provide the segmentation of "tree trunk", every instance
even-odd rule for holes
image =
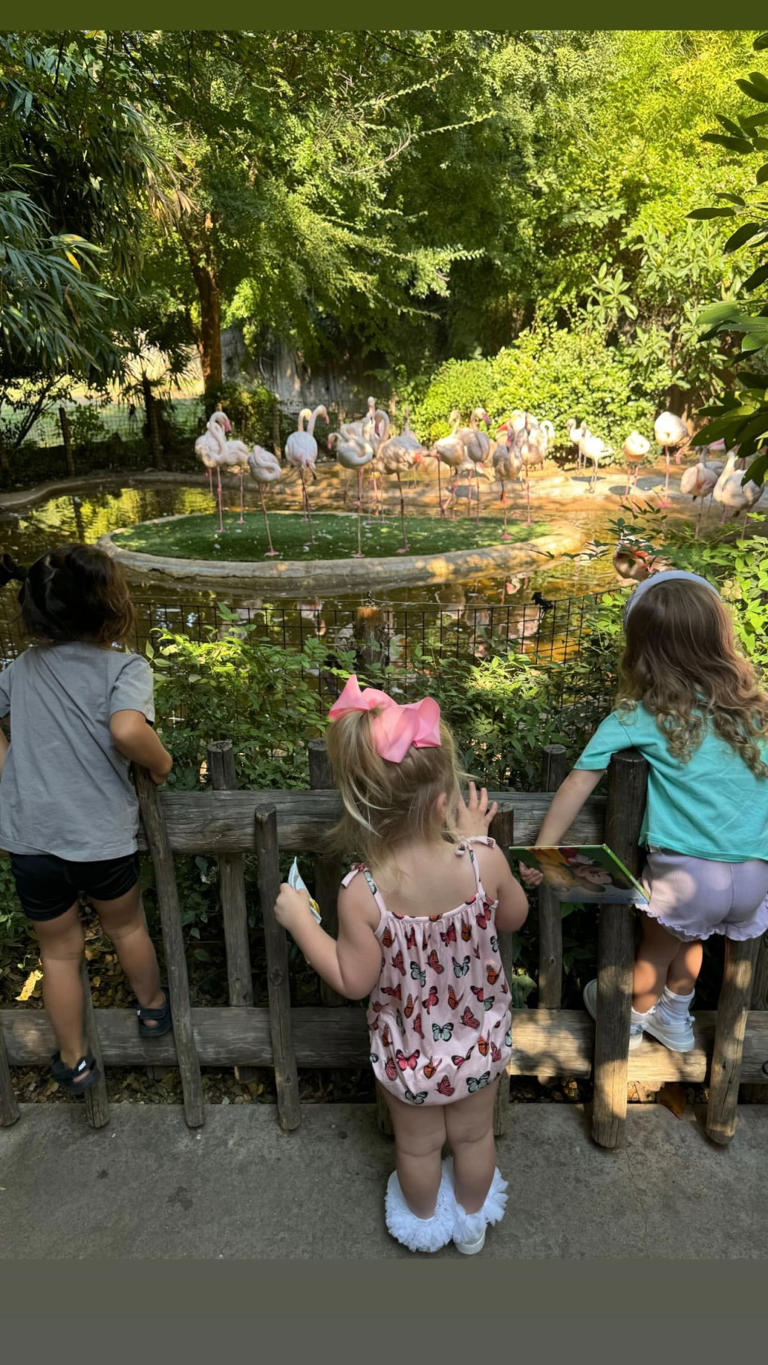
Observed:
[[[221,336],[221,296],[215,279],[210,271],[204,267],[193,268],[200,300],[201,315],[200,348],[205,394],[210,395],[219,390],[223,382]]]

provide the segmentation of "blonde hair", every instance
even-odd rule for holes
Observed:
[[[330,846],[343,853],[359,852],[365,862],[380,865],[391,861],[398,844],[408,839],[434,841],[443,837],[457,841],[459,836],[452,827],[451,814],[455,809],[463,775],[459,769],[453,737],[447,726],[440,721],[441,747],[409,748],[400,764],[381,758],[373,743],[373,722],[380,708],[365,712],[347,712],[329,726],[326,737],[327,750],[344,808],[344,814],[330,836]],[[444,824],[436,812],[435,803],[443,792],[449,796],[448,820]]]
[[[671,580],[643,593],[626,620],[626,645],[620,666],[620,682],[616,700],[620,708],[631,711],[639,702],[655,717],[671,755],[685,764],[703,741],[707,721],[717,734],[739,754],[752,773],[759,777],[768,777],[768,765],[760,753],[760,741],[768,737],[768,696],[760,687],[755,667],[738,653],[731,617],[719,597],[706,586],[681,580]]]

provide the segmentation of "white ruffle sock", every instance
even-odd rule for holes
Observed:
[[[453,1238],[455,1242],[469,1245],[477,1242],[483,1235],[486,1227],[500,1222],[504,1216],[508,1197],[507,1193],[508,1183],[495,1167],[491,1184],[482,1207],[469,1215],[456,1200],[454,1191],[452,1162],[449,1158],[443,1164],[444,1180],[449,1186],[453,1208],[454,1220]]]
[[[450,1242],[454,1234],[454,1204],[452,1187],[446,1176],[445,1163],[443,1169],[434,1215],[428,1219],[419,1218],[411,1211],[404,1198],[396,1172],[392,1172],[389,1178],[385,1198],[385,1218],[387,1229],[395,1239],[412,1251],[431,1252],[439,1250]]]

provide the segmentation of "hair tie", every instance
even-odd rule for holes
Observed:
[[[360,689],[356,674],[351,674],[337,700],[329,710],[328,717],[332,721],[349,712],[366,712],[379,709],[373,721],[373,741],[379,757],[394,763],[401,762],[410,747],[441,747],[439,704],[434,699],[428,697],[414,703],[400,704],[384,692],[373,688]]]
[[[25,568],[16,564],[12,557],[5,553],[0,556],[0,586],[4,586],[11,581],[17,581],[22,584],[26,581],[28,570]]]

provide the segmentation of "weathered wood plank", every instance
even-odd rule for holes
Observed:
[[[753,1010],[768,1009],[768,933],[764,933],[759,941],[758,953],[753,973],[751,1004]],[[768,1073],[766,1073],[765,1082],[761,1084],[742,1085],[739,1098],[751,1103],[768,1104]]]
[[[185,1118],[189,1127],[202,1126],[205,1117],[201,1078],[191,1020],[188,978],[181,924],[178,894],[173,858],[164,818],[164,809],[157,788],[146,770],[137,767],[135,777],[142,819],[153,861],[164,946],[166,967],[173,1019],[173,1037],[181,1077]],[[152,1042],[153,1050],[159,1044],[159,1039]],[[151,1062],[160,1060],[155,1052]],[[223,794],[214,794],[220,799]]]
[[[512,803],[508,800],[499,802],[499,809],[489,827],[489,833],[505,852],[515,841],[514,810]],[[507,1129],[509,1105],[509,1077],[503,1074],[497,1089],[494,1103],[493,1126],[495,1136],[503,1136]],[[514,935],[508,932],[500,932],[498,936],[500,954],[505,973],[508,978],[514,973],[513,949]]]
[[[753,968],[758,955],[760,940],[756,939],[741,942],[726,938],[723,982],[719,996],[706,1123],[707,1136],[719,1144],[728,1144],[735,1132],[738,1092],[742,1068],[743,1047],[752,988]]]
[[[99,1035],[96,1013],[93,1003],[87,962],[84,957],[81,966],[81,978],[84,1000],[84,1020],[86,1040],[100,1071],[100,1075],[96,1083],[84,1092],[84,1099],[87,1119],[90,1126],[97,1129],[106,1125],[110,1118],[104,1062]]]
[[[512,1010],[513,1054],[511,1075],[535,1075],[543,1069],[557,1075],[588,1079],[592,1072],[594,1024],[585,1010]],[[226,1006],[191,1010],[193,1030],[201,1065],[211,1067],[242,1065],[272,1067],[273,1058],[268,1009],[260,1006],[233,1010]],[[303,1068],[363,1067],[368,1061],[368,1033],[363,1009],[355,1006],[332,1009],[296,1007],[291,1010],[291,1027],[297,1064]],[[669,1081],[704,1083],[713,1046],[716,1013],[696,1010],[694,1029],[696,1048],[689,1054],[674,1053],[649,1038],[629,1054],[629,1077],[655,1089]],[[157,1063],[172,1067],[177,1063],[172,1034],[148,1041],[137,1034],[135,1010],[106,1009],[96,1011],[105,1064],[111,1067],[131,1067]],[[0,1024],[11,1067],[47,1066],[56,1044],[44,1010],[18,1007],[0,1012]],[[755,1082],[766,1074],[761,1068],[768,1063],[768,1011],[753,1011],[748,1014],[742,1065],[742,1079]]]
[[[634,952],[632,907],[620,904],[600,905],[598,931],[597,1017],[595,1038],[592,1136],[600,1146],[616,1148],[622,1136],[627,1104],[628,1057]],[[630,749],[613,755],[609,768],[604,840],[633,874],[638,871],[639,858],[638,841],[646,799],[647,765],[638,750]]]
[[[171,849],[178,854],[254,853],[255,849],[253,828],[255,811],[276,808],[280,848],[297,852],[315,852],[320,838],[342,813],[339,794],[332,790],[311,791],[159,792],[159,800],[166,822]],[[552,799],[548,793],[522,793],[507,790],[488,793],[491,799],[511,803],[515,812],[516,839],[522,844],[532,843]],[[587,802],[565,837],[576,844],[602,841],[605,804],[605,798],[595,797]],[[145,830],[140,828],[139,848],[146,852],[148,847]]]
[[[253,1005],[253,989],[244,868],[245,862],[243,854],[225,854],[218,859],[220,899],[227,971],[229,1004],[234,1007]],[[207,748],[208,771],[214,791],[237,790],[238,785],[235,766],[234,751],[231,741],[212,741]],[[238,1080],[246,1082],[254,1079],[254,1075],[246,1069],[236,1068]]]
[[[0,1126],[10,1126],[18,1120],[20,1113],[10,1075],[8,1055],[5,1040],[4,1031],[0,1027]]]
[[[282,1128],[288,1132],[300,1125],[297,1065],[292,1038],[287,936],[275,917],[274,908],[280,885],[279,856],[276,813],[273,809],[255,812],[255,836],[259,865],[259,891],[265,939],[270,1026],[277,1097],[278,1118]]]
[[[540,1007],[559,1008],[562,1002],[563,961],[562,918],[561,902],[553,890],[542,883],[538,894],[539,961],[538,984],[538,1003]],[[559,744],[550,744],[543,748],[540,778],[542,792],[555,792],[567,774],[568,765],[565,747]]]

